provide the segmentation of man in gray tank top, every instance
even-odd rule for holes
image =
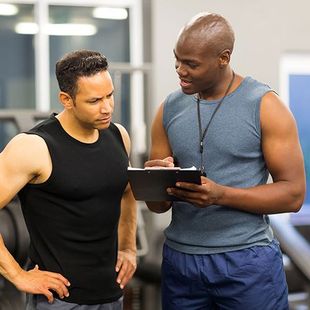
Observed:
[[[279,243],[274,238],[267,214],[299,211],[302,205],[305,193],[305,174],[302,153],[294,118],[282,101],[268,86],[253,79],[235,74],[229,64],[234,44],[234,33],[228,21],[218,14],[202,13],[193,18],[180,32],[174,50],[176,71],[179,77],[181,89],[170,94],[159,108],[152,127],[152,142],[150,160],[145,163],[145,167],[156,166],[171,167],[175,166],[186,167],[195,166],[201,170],[201,185],[180,182],[167,190],[170,195],[177,197],[178,201],[147,202],[149,209],[159,214],[172,209],[172,220],[165,232],[166,239],[163,252],[162,275],[162,302],[164,310],[201,309],[226,309],[235,310],[262,309],[279,310],[288,309],[287,287]],[[267,184],[269,172],[274,182]]]

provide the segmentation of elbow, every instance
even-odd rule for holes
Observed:
[[[299,212],[302,206],[302,204],[298,203],[294,203],[296,204],[293,204],[290,210],[290,212],[295,213]]]
[[[293,212],[295,213],[299,212],[303,205],[306,193],[306,186],[303,186],[294,193],[292,195],[291,212]]]
[[[303,205],[304,199],[305,198],[301,198],[299,199],[295,199],[295,201],[292,205],[291,213],[292,212],[296,213],[299,212]]]

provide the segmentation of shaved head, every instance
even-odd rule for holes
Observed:
[[[178,43],[183,43],[186,41],[192,42],[194,47],[203,48],[203,49],[207,47],[209,52],[215,53],[216,55],[220,53],[225,50],[229,50],[231,54],[234,46],[234,33],[231,26],[225,18],[218,14],[211,13],[205,12],[201,12],[195,16],[182,28],[180,33],[178,37]]]

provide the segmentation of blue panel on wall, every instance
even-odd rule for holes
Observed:
[[[305,75],[290,74],[289,77],[289,98],[290,108],[297,122],[298,129],[301,143],[303,151],[305,161],[307,182],[307,194],[304,207],[310,210],[310,75],[304,74]]]

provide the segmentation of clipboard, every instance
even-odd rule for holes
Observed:
[[[176,182],[180,181],[198,184],[201,184],[201,175],[200,170],[195,169],[167,168],[148,168],[142,169],[129,167],[127,171],[130,185],[134,196],[136,200],[147,201],[175,201],[179,200],[178,198],[168,194],[166,189],[169,187],[175,187]]]

